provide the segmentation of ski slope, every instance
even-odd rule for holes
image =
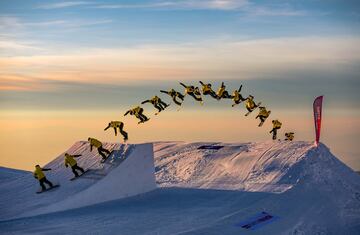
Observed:
[[[158,188],[145,194],[90,204],[89,206],[81,207],[66,203],[55,206],[65,205],[73,209],[51,213],[41,210],[42,215],[13,220],[6,218],[0,221],[1,234],[157,234],[282,234],[360,234],[360,176],[332,155],[327,147],[322,144],[317,148],[310,142],[269,141],[256,143],[206,143],[160,142],[154,143],[155,173]],[[279,218],[275,221],[253,231],[236,226],[242,221],[263,210]],[[97,197],[92,193],[87,193],[84,188],[78,195],[85,197]],[[115,185],[119,179],[115,177],[108,180],[109,184]],[[198,149],[204,147],[218,146],[222,148],[216,149]],[[9,200],[8,196],[0,195],[0,201]],[[136,174],[142,177],[142,172],[138,169]],[[1,183],[1,190],[5,189],[11,191]],[[24,201],[28,201],[27,197],[19,195]],[[30,211],[29,202],[23,202]],[[19,190],[19,184],[11,190]],[[45,205],[46,210],[55,209]],[[12,204],[16,209],[19,205]],[[133,151],[130,156],[136,156]],[[89,190],[95,186],[88,186]]]
[[[89,144],[85,141],[81,141],[74,144],[67,152],[71,154],[83,154],[78,159],[78,165],[86,169],[91,169],[85,175],[73,181],[69,180],[74,176],[70,167],[65,169],[64,162],[64,152],[44,167],[53,169],[45,173],[48,179],[55,184],[60,184],[60,187],[37,195],[35,192],[40,190],[40,186],[38,186],[38,181],[34,179],[31,172],[24,172],[14,179],[4,181],[0,183],[1,196],[0,205],[0,220],[16,217],[28,216],[75,208],[126,197],[131,196],[150,191],[156,188],[154,173],[154,166],[152,144],[129,145],[111,144],[104,144],[104,148],[114,151],[108,160],[104,164],[100,163],[101,158],[96,149],[90,152]],[[18,171],[10,171],[9,169],[1,173],[2,177],[14,175]],[[113,163],[110,162],[114,159]]]

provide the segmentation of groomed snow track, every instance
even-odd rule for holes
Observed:
[[[101,158],[95,147],[91,153],[89,145],[86,141],[78,141],[67,152],[71,154],[83,154],[77,159],[78,165],[86,169],[90,169],[90,171],[74,181],[69,180],[74,176],[70,167],[65,169],[64,162],[64,153],[43,167],[52,169],[53,170],[45,172],[48,179],[55,184],[60,184],[60,187],[44,193],[35,194],[40,188],[36,179],[34,179],[31,172],[25,173],[17,177],[4,181],[0,183],[1,198],[0,205],[0,220],[34,215],[76,208],[99,203],[111,200],[119,199],[147,192],[156,188],[154,173],[154,167],[153,148],[152,144],[123,145],[121,144],[105,143],[104,147],[114,152],[104,164],[100,162]]]

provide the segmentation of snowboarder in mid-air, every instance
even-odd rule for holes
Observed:
[[[265,109],[267,108],[261,106],[259,107],[260,111],[259,109],[259,113],[256,117],[256,119],[259,118],[261,122],[260,122],[258,126],[261,127],[266,120],[269,116],[271,112],[269,109],[269,111]]]
[[[273,128],[273,129],[269,132],[273,134],[273,135],[272,139],[275,140],[276,140],[277,136],[277,130],[279,130],[281,128],[282,124],[280,121],[276,120],[272,120]]]
[[[187,94],[193,97],[194,99],[202,104],[203,104],[203,101],[198,87],[195,88],[194,86],[187,86],[184,84],[180,82],[180,86],[181,84],[185,89],[185,95]]]
[[[255,104],[254,99],[255,98],[251,95],[249,95],[246,99],[245,106],[248,111],[249,112],[244,115],[247,116],[258,107],[261,103],[260,101],[258,104]]]
[[[48,168],[42,168],[38,165],[36,165],[35,168],[35,170],[33,174],[34,178],[36,178],[39,182],[42,189],[42,191],[46,191],[45,182],[49,187],[49,189],[54,187],[54,185],[48,180],[43,172],[44,171],[49,171],[52,169]]]
[[[232,98],[234,102],[234,104],[232,104],[232,108],[233,107],[236,105],[237,105],[246,100],[241,94],[242,84],[238,90],[234,90],[233,95],[232,93]]]
[[[285,140],[288,141],[292,141],[294,138],[294,132],[288,132],[286,133],[285,134],[285,138],[286,136]]]
[[[74,173],[75,177],[79,177],[79,175],[77,171],[75,170],[79,170],[82,174],[86,171],[85,170],[77,165],[77,161],[74,159],[81,156],[81,154],[79,155],[71,155],[67,153],[65,153],[65,158],[64,163],[66,168],[70,165],[71,168],[73,173]]]
[[[124,139],[124,141],[125,143],[128,139],[128,133],[123,130],[124,124],[123,122],[119,121],[111,121],[108,125],[104,130],[105,132],[108,128],[112,127],[114,129],[115,135],[116,137],[117,135],[117,129],[119,129],[119,132],[123,135]]]
[[[173,89],[172,89],[169,91],[160,90],[161,93],[163,93],[167,94],[172,97],[174,103],[178,105],[178,106],[182,106],[181,105],[184,100],[184,95],[183,95],[179,92],[178,92]],[[177,100],[178,97],[181,101],[181,102]]]
[[[96,147],[98,151],[98,152],[102,157],[102,159],[104,162],[111,153],[110,151],[104,148],[103,149],[102,143],[98,140],[94,138],[89,137],[88,140],[90,144],[90,151],[92,151],[93,147]],[[105,155],[107,154],[108,156]]]
[[[205,84],[201,81],[198,82],[202,85],[202,94],[205,95],[209,95],[214,98],[217,99],[218,99],[218,98],[215,91],[212,89],[212,85],[210,83],[206,84]]]
[[[144,109],[139,106],[136,107],[127,111],[124,115],[125,117],[128,114],[133,115],[140,120],[138,123],[138,124],[143,123],[149,120],[150,119],[143,114]]]
[[[141,104],[150,103],[158,110],[158,113],[155,114],[157,114],[164,110],[169,106],[169,105],[162,101],[158,96],[154,96],[154,97],[148,100],[143,101]]]
[[[216,94],[217,95],[217,99],[220,100],[221,98],[225,98],[230,99],[233,97],[227,92],[229,91],[226,91],[226,85],[225,87],[224,82],[222,82],[222,83]]]

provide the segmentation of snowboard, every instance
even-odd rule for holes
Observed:
[[[268,111],[269,116],[266,118],[265,118],[264,122],[259,122],[261,123],[257,126],[261,127],[270,115],[271,113],[271,111]]]
[[[103,159],[99,162],[104,163],[105,163],[109,157],[113,154],[113,151],[111,151],[109,155],[104,159]]]
[[[38,191],[35,193],[40,194],[44,192],[50,191],[54,189],[59,187],[61,185],[57,184],[59,185],[53,185],[52,187],[48,188],[47,188],[44,190]]]
[[[260,101],[257,105],[258,106],[249,112],[244,115],[247,116],[252,112],[258,107],[262,104],[261,103]]]
[[[86,173],[90,171],[90,169],[88,169],[83,172],[85,173],[80,174],[82,175],[76,176],[70,179],[70,181],[76,180],[77,179],[84,175]]]
[[[151,119],[149,117],[147,120],[143,121],[139,121],[138,124],[144,123],[149,120]]]

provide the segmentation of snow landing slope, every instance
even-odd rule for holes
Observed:
[[[36,179],[34,179],[31,172],[20,172],[13,170],[2,168],[0,179],[7,179],[0,181],[0,188],[1,194],[0,199],[0,220],[16,217],[28,216],[63,210],[76,208],[111,200],[118,199],[139,194],[150,191],[156,188],[154,173],[153,149],[152,144],[129,145],[113,144],[107,143],[103,146],[110,150],[114,150],[111,156],[104,164],[100,163],[101,158],[98,154],[96,149],[90,152],[89,144],[83,140],[74,144],[67,152],[71,154],[83,154],[77,160],[79,165],[85,169],[91,169],[85,175],[73,181],[69,181],[74,176],[70,167],[65,169],[64,162],[64,153],[44,167],[53,169],[45,173],[50,181],[61,186],[50,191],[40,194],[35,193],[40,188]],[[113,162],[110,161],[114,158]]]
[[[0,222],[0,233],[5,234],[119,234],[123,235],[154,234],[168,235],[177,234],[197,235],[270,234],[360,234],[360,176],[334,157],[326,146],[321,145],[316,149],[311,142],[270,141],[266,142],[240,144],[164,142],[154,143],[155,173],[159,188],[148,193],[122,199],[109,201],[71,210]],[[236,225],[263,210],[280,218],[256,230],[251,231]],[[19,199],[28,200],[26,196],[18,196],[14,193],[9,194],[5,193],[7,199],[12,196],[20,197],[17,201],[11,200],[6,203],[21,203]],[[11,188],[1,186],[1,192],[19,190],[20,182],[17,187]],[[1,211],[4,207],[4,197],[0,194]],[[38,206],[34,204],[26,204],[26,210],[31,209],[30,205]],[[18,211],[21,206],[13,204]],[[205,149],[211,146],[219,149]]]

